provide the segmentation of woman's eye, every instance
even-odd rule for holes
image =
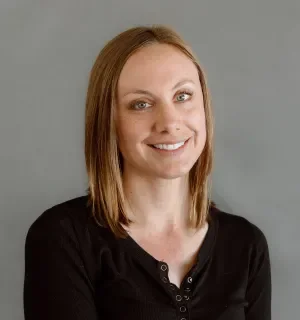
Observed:
[[[132,105],[132,108],[139,110],[144,109],[146,109],[150,104],[146,102],[140,101],[136,101],[138,102],[134,102]]]
[[[180,101],[185,101],[191,97],[191,93],[185,92],[181,92],[183,93],[178,94],[176,98],[176,100],[182,102]]]

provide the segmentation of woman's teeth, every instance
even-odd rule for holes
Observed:
[[[175,150],[179,148],[184,145],[185,141],[182,141],[184,142],[180,142],[175,144],[159,144],[153,145],[155,148],[167,150]]]

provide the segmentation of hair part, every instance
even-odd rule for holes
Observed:
[[[173,45],[191,59],[197,68],[203,94],[206,123],[207,139],[201,155],[189,172],[189,181],[191,200],[189,219],[191,227],[196,228],[201,227],[209,218],[209,208],[216,205],[210,201],[211,183],[210,175],[213,163],[213,120],[209,90],[204,72],[191,49],[172,28],[162,25],[154,25],[150,27],[140,26],[129,29],[119,34],[107,43],[98,55],[90,73],[86,99],[85,122],[85,158],[89,184],[88,191],[89,204],[92,208],[92,213],[95,220],[99,225],[109,227],[117,237],[126,237],[127,233],[123,227],[131,223],[126,214],[125,198],[122,181],[123,159],[117,145],[117,137],[114,118],[118,80],[123,67],[130,56],[143,47],[156,43]]]

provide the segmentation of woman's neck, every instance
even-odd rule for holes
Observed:
[[[131,172],[128,174],[124,173],[123,178],[124,193],[127,200],[128,212],[128,216],[133,222],[132,228],[141,228],[146,231],[151,230],[156,233],[167,232],[173,233],[174,231],[178,232],[186,230],[188,225],[188,214],[190,202],[189,199],[189,191],[188,176],[168,180],[155,177],[149,177],[143,176]]]

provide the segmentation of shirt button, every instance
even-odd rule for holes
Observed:
[[[187,283],[192,283],[192,279],[193,281],[192,277],[188,277],[187,281],[189,282]]]
[[[186,320],[186,318],[182,318],[179,320]]]
[[[187,300],[189,300],[189,296],[185,295],[184,294],[184,299]]]
[[[176,299],[177,301],[181,301],[182,300],[182,296],[180,295],[176,295]]]
[[[170,289],[174,291],[175,289],[175,285],[174,284],[170,284]]]
[[[167,265],[163,264],[161,266],[161,270],[164,271],[168,270],[167,269]]]
[[[168,282],[168,279],[165,277],[163,277],[162,280],[165,284],[166,283]]]
[[[185,288],[184,291],[186,292],[190,292],[192,290],[189,288]]]
[[[185,306],[181,306],[180,308],[180,312],[186,312],[186,307]]]

